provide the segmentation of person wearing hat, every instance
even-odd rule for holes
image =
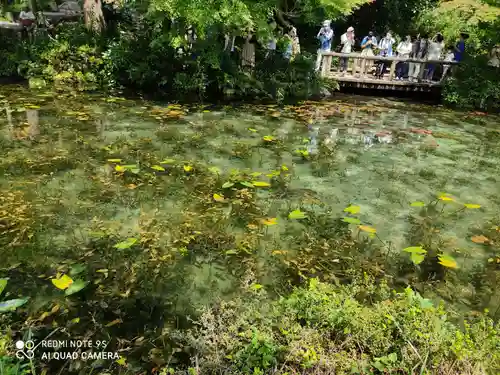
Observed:
[[[320,43],[320,47],[317,52],[316,71],[320,70],[322,59],[322,52],[331,52],[331,45],[334,34],[333,30],[331,27],[331,20],[325,20],[320,30],[317,35],[317,39],[319,39]]]
[[[354,35],[354,29],[353,27],[349,27],[346,32],[341,37],[341,44],[342,46],[341,53],[348,54],[352,53],[352,46],[353,46],[355,42]],[[341,57],[340,60],[340,64],[341,72],[343,72],[347,70],[349,58],[347,57]]]

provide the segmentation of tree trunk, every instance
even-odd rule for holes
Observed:
[[[101,0],[84,0],[84,15],[85,23],[88,29],[99,33],[104,30],[106,26],[102,10]]]

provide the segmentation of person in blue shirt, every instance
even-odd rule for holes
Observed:
[[[458,62],[462,61],[465,51],[465,41],[468,37],[468,34],[464,33],[460,33],[460,39],[457,43],[454,50],[454,60]]]
[[[331,45],[334,34],[333,30],[331,27],[331,20],[326,20],[323,22],[323,26],[320,30],[317,35],[317,39],[319,39],[320,43],[320,48],[318,49],[316,65],[316,71],[320,70],[322,59],[322,52],[331,52]]]

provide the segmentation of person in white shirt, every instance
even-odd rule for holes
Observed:
[[[455,61],[454,46],[452,45],[450,46],[449,46],[446,54],[444,58],[444,61],[450,62]],[[451,66],[449,65],[443,64],[443,73],[441,79],[441,81],[445,78]]]
[[[412,50],[411,36],[409,34],[405,39],[405,40],[400,42],[397,48],[398,57],[406,59],[409,58],[410,54]],[[408,74],[408,67],[409,67],[407,62],[399,62],[396,66],[396,80],[400,80],[404,78],[404,76]]]
[[[444,38],[441,33],[437,33],[436,35],[429,44],[428,51],[427,60],[441,60],[444,47]],[[428,63],[427,66],[427,70],[426,74],[424,78],[429,81],[433,81],[432,80],[436,66],[436,63]]]
[[[386,36],[380,40],[378,47],[380,56],[385,57],[393,57],[393,45],[395,41],[390,32],[387,32]],[[386,61],[380,61],[377,66],[375,75],[380,79],[382,78],[385,72],[387,65]]]
[[[353,46],[355,42],[354,35],[354,29],[353,27],[349,27],[346,32],[341,37],[341,42],[342,46],[341,53],[350,54],[352,51],[352,46]],[[347,57],[342,57],[341,56],[340,61],[341,72],[347,71],[348,64],[349,58]]]

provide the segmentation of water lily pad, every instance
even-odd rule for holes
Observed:
[[[288,216],[289,219],[302,219],[307,218],[307,215],[301,211],[299,210],[293,210],[295,211],[290,212]]]
[[[213,194],[213,199],[218,202],[223,202],[224,200],[224,196],[217,194]]]
[[[251,184],[256,187],[267,187],[271,186],[271,184],[267,182],[263,181],[252,181]]]
[[[464,204],[465,207],[469,209],[477,209],[481,208],[481,205],[477,204]]]
[[[372,234],[376,233],[376,229],[370,226],[364,225],[359,225],[358,228],[362,231],[369,233],[374,233]]]
[[[355,205],[351,205],[343,210],[345,211],[343,212],[347,212],[352,214],[356,214],[360,212],[360,206]]]
[[[67,275],[62,275],[61,277],[54,279],[51,280],[52,284],[57,288],[61,290],[64,290],[68,288],[73,282],[72,278]]]
[[[361,224],[361,221],[359,219],[351,217],[345,217],[341,220],[350,224],[357,224],[355,225]]]
[[[128,238],[127,240],[120,242],[114,245],[114,248],[121,249],[127,249],[133,246],[138,240],[135,238]]]
[[[420,201],[417,201],[413,202],[409,205],[412,207],[423,207],[425,206],[425,202]]]
[[[14,299],[0,302],[0,312],[5,312],[14,311],[19,307],[25,304],[28,300],[28,298],[23,298],[19,299]]]
[[[448,255],[442,255],[438,257],[439,262],[438,263],[448,268],[457,269],[458,267],[458,265],[456,261],[452,256]]]
[[[65,294],[67,296],[74,294],[80,291],[86,287],[89,283],[88,281],[78,280],[74,282],[73,282],[66,291]]]

